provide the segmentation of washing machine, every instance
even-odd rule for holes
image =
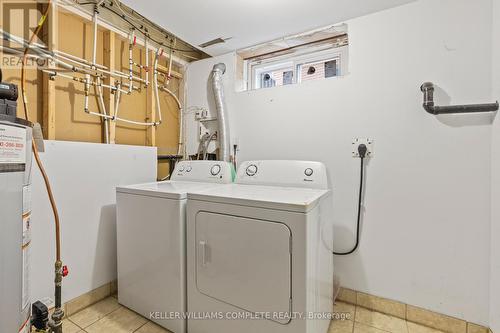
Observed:
[[[187,237],[188,311],[193,318],[188,319],[188,333],[327,333],[333,309],[333,272],[331,202],[331,192],[328,188],[326,167],[321,163],[297,161],[250,161],[242,163],[238,170],[235,184],[188,194],[187,213]]]
[[[204,190],[232,182],[234,173],[231,163],[210,161],[182,161],[177,164],[170,181],[151,183],[120,187],[116,188],[117,211],[118,302],[175,333],[186,333],[186,245],[185,222],[186,194],[191,191]]]

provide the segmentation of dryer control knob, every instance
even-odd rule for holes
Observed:
[[[312,168],[307,168],[307,170],[306,168],[304,172],[305,174],[305,175],[309,177],[313,175],[314,172]]]
[[[192,167],[191,166],[187,166],[186,168],[186,172],[191,172],[192,171]]]
[[[256,165],[252,164],[250,165],[246,168],[246,174],[249,176],[253,176],[257,173],[258,169],[258,167]]]
[[[217,164],[215,165],[213,165],[210,171],[213,176],[215,176],[219,174],[221,170],[221,166]]]
[[[185,170],[184,166],[182,166],[179,168],[179,172],[183,172]]]

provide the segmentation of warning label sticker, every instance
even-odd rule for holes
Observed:
[[[8,125],[0,124],[0,164],[26,164],[26,130],[22,128]]]

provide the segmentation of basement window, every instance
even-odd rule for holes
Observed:
[[[244,60],[244,76],[247,90],[275,87],[341,76],[347,74],[348,52],[348,39],[346,31],[337,27],[332,32],[332,27],[327,30],[322,30],[299,36],[288,37],[282,40],[268,43],[249,49],[238,52],[239,58]],[[283,48],[283,45],[287,45],[293,43],[293,47]]]

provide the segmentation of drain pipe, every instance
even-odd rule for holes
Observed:
[[[491,112],[498,111],[499,107],[498,100],[496,103],[482,104],[459,105],[447,106],[436,106],[434,102],[434,84],[430,82],[426,82],[421,86],[421,90],[423,93],[424,100],[423,103],[423,108],[429,113],[434,115],[445,114],[473,113],[487,112]]]
[[[224,63],[219,63],[214,66],[212,72],[212,80],[211,80],[215,101],[217,111],[218,133],[218,137],[220,149],[219,156],[219,160],[230,162],[230,146],[229,125],[227,119],[227,109],[225,103],[222,80],[223,75],[226,71],[226,67]]]

